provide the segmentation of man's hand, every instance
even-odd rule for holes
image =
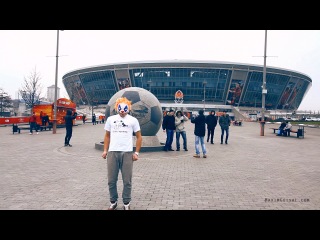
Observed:
[[[102,156],[102,158],[106,159],[107,153],[107,151],[103,151]]]
[[[133,161],[139,160],[138,159],[138,154],[137,156],[134,152],[132,157]]]

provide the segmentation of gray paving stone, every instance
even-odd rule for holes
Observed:
[[[193,159],[194,147],[193,123],[186,122],[189,151],[157,152],[141,152],[139,160],[134,163],[132,206],[132,210],[269,210],[273,209],[280,210],[320,210],[320,150],[319,145],[320,129],[306,129],[305,139],[299,139],[292,137],[278,137],[268,128],[272,126],[266,123],[264,136],[260,136],[260,124],[246,121],[242,127],[230,126],[229,145],[220,144],[220,129],[218,125],[215,132],[215,145],[206,143],[208,158]],[[71,143],[74,147],[63,147],[65,129],[58,129],[56,134],[46,130],[37,135],[29,135],[27,131],[23,131],[19,134],[12,134],[11,127],[0,127],[0,191],[0,210],[104,210],[108,208],[109,200],[106,160],[101,157],[102,151],[95,149],[95,143],[103,141],[104,132],[102,124],[94,125],[88,124],[82,125],[79,121],[79,125],[74,127]],[[118,181],[119,201],[119,211],[123,206],[121,198],[122,189],[121,174]],[[297,199],[297,202],[271,202],[271,199]],[[160,130],[157,135],[161,143],[165,141],[165,134]],[[174,138],[173,149],[176,149]]]

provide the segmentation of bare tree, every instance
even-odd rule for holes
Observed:
[[[4,91],[1,87],[0,90],[0,116],[4,116],[5,115],[4,112],[10,112],[12,110],[13,106],[12,100],[10,96],[9,97],[8,93],[4,92]]]
[[[27,108],[33,108],[33,106],[40,103],[40,96],[42,92],[42,87],[40,82],[41,78],[39,73],[37,73],[36,68],[35,68],[33,72],[32,71],[28,77],[24,77],[24,82],[22,88],[19,90],[20,94],[25,102]]]

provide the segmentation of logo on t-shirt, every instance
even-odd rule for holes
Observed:
[[[123,121],[124,120],[115,120],[114,122],[113,129],[115,130],[119,130],[123,128],[128,128],[128,124],[127,126]]]

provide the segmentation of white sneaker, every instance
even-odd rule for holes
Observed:
[[[39,134],[39,132],[35,133],[38,134]]]
[[[29,134],[31,135],[34,134],[30,132]]]
[[[130,210],[130,202],[126,205],[125,203],[124,206],[124,210]]]
[[[110,202],[110,206],[109,206],[108,210],[115,210],[117,207],[117,202],[113,203]]]

